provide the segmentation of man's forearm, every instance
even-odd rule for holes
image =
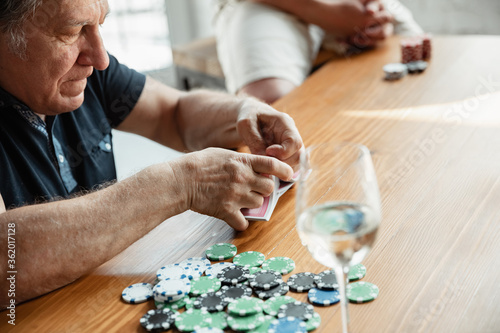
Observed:
[[[113,257],[169,217],[186,210],[184,197],[170,164],[162,164],[145,169],[136,175],[102,190],[76,198],[10,210],[0,215],[0,225],[2,237],[0,244],[2,253],[7,254],[7,224],[15,224],[16,234],[16,256],[17,284],[16,301],[23,301],[51,291],[67,284]],[[6,257],[4,254],[0,260],[2,264],[1,282],[2,290],[6,291]],[[6,305],[6,292],[2,292],[0,298],[2,307]]]

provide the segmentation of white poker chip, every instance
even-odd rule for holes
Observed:
[[[207,268],[211,266],[211,262],[206,258],[202,257],[194,257],[186,259],[180,262],[180,265],[190,267],[193,271],[197,272],[201,272],[200,276],[204,273]]]
[[[155,296],[172,297],[181,297],[177,299],[179,299],[183,297],[189,293],[191,286],[189,279],[178,279],[174,280],[163,280],[153,287],[153,293]]]
[[[141,303],[153,298],[153,285],[148,283],[137,283],[132,285],[131,285],[124,289],[122,293],[122,299],[127,302],[133,304]]]
[[[224,268],[232,266],[235,266],[235,264],[227,262],[221,262],[212,265],[206,269],[205,274],[207,276],[212,276],[216,277],[218,273],[220,273]]]
[[[224,333],[224,331],[218,328],[210,327],[202,327],[204,328],[200,328],[194,331],[194,333]]]
[[[189,266],[182,266],[177,263],[175,264],[170,264],[160,268],[157,272],[156,276],[157,276],[158,281],[165,280],[171,280],[188,278],[189,280],[193,279],[195,273],[191,269]],[[196,278],[198,275],[196,273]]]

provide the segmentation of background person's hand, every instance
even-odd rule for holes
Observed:
[[[269,196],[274,189],[274,181],[268,175],[272,175],[287,180],[292,177],[292,169],[286,164],[276,159],[271,157],[240,153],[218,148],[210,148],[197,152],[187,154],[173,163],[172,167],[182,187],[177,190],[186,196],[187,208],[197,212],[215,217],[223,220],[236,230],[245,230],[248,226],[248,222],[240,211],[243,208],[259,208],[263,203],[263,198]]]
[[[292,118],[288,115],[278,111],[266,104],[253,99],[247,99],[241,105],[237,122],[237,126],[238,134],[253,154],[270,156],[286,163],[296,170],[298,169],[300,152],[304,149],[302,139],[297,128]]]

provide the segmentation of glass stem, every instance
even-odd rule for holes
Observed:
[[[341,306],[342,326],[342,333],[348,333],[349,324],[349,320],[348,303],[346,293],[346,288],[348,281],[349,266],[339,267],[335,268],[335,274],[339,285],[340,299]]]

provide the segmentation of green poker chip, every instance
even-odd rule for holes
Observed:
[[[215,312],[210,314],[212,320],[211,327],[218,328],[222,330],[226,329],[228,326],[227,319],[228,315],[224,312]]]
[[[221,281],[217,278],[213,276],[201,276],[201,277],[191,280],[191,285],[190,296],[199,296],[210,292],[214,292],[218,291],[221,287]]]
[[[212,322],[212,318],[210,314],[207,310],[201,309],[192,309],[192,308],[185,311],[177,316],[175,321],[175,325],[179,331],[184,332],[191,332],[198,329],[211,326]]]
[[[267,333],[268,331],[268,329],[272,321],[274,321],[276,318],[272,316],[268,315],[267,314],[264,318],[264,322],[256,328],[250,331],[247,332],[250,333]]]
[[[159,302],[155,300],[154,302],[157,309],[162,309],[166,308],[174,310],[178,310],[182,308],[186,305],[186,300],[190,298],[186,296],[186,297],[180,299],[180,300],[172,302]]]
[[[306,321],[305,320],[306,325],[306,329],[307,331],[311,331],[316,329],[320,326],[321,322],[321,318],[319,314],[316,312],[314,312],[312,318]]]
[[[243,297],[231,302],[228,306],[228,312],[233,315],[240,316],[248,316],[253,315],[257,313],[261,313],[263,310],[263,306],[264,302],[258,298],[248,297]]]
[[[365,303],[376,299],[379,293],[379,288],[375,285],[371,283],[362,281],[358,282],[350,283],[346,288],[346,293],[347,297],[351,302],[356,303]]]
[[[356,265],[351,267],[349,272],[348,277],[349,281],[356,281],[363,278],[366,274],[366,267],[362,264],[358,264]]]
[[[244,331],[253,330],[261,326],[265,322],[265,318],[264,314],[260,313],[257,313],[243,317],[237,316],[228,316],[227,320],[228,324],[233,330],[238,331]]]
[[[237,255],[233,258],[233,263],[239,266],[250,267],[256,267],[261,266],[263,262],[264,264],[265,259],[265,255],[259,252],[253,251],[246,251],[248,252],[244,252]]]
[[[254,266],[255,267],[250,267],[248,268],[251,275],[252,275],[257,272],[262,271],[262,268]]]
[[[285,304],[291,303],[296,301],[297,300],[292,297],[288,296],[279,296],[275,297],[272,297],[265,301],[263,307],[263,311],[267,314],[272,316],[276,316],[281,306]]]
[[[185,307],[186,309],[190,309],[194,307],[194,301],[198,298],[196,297],[186,297],[185,300],[185,304],[186,302]]]
[[[228,243],[218,243],[211,246],[205,251],[207,258],[213,261],[220,261],[231,258],[235,256],[237,252],[237,248],[235,245]]]
[[[282,274],[283,275],[292,272],[295,267],[295,263],[294,262],[291,258],[285,257],[274,257],[265,261],[262,265],[262,269],[267,270],[273,270],[278,272]]]

